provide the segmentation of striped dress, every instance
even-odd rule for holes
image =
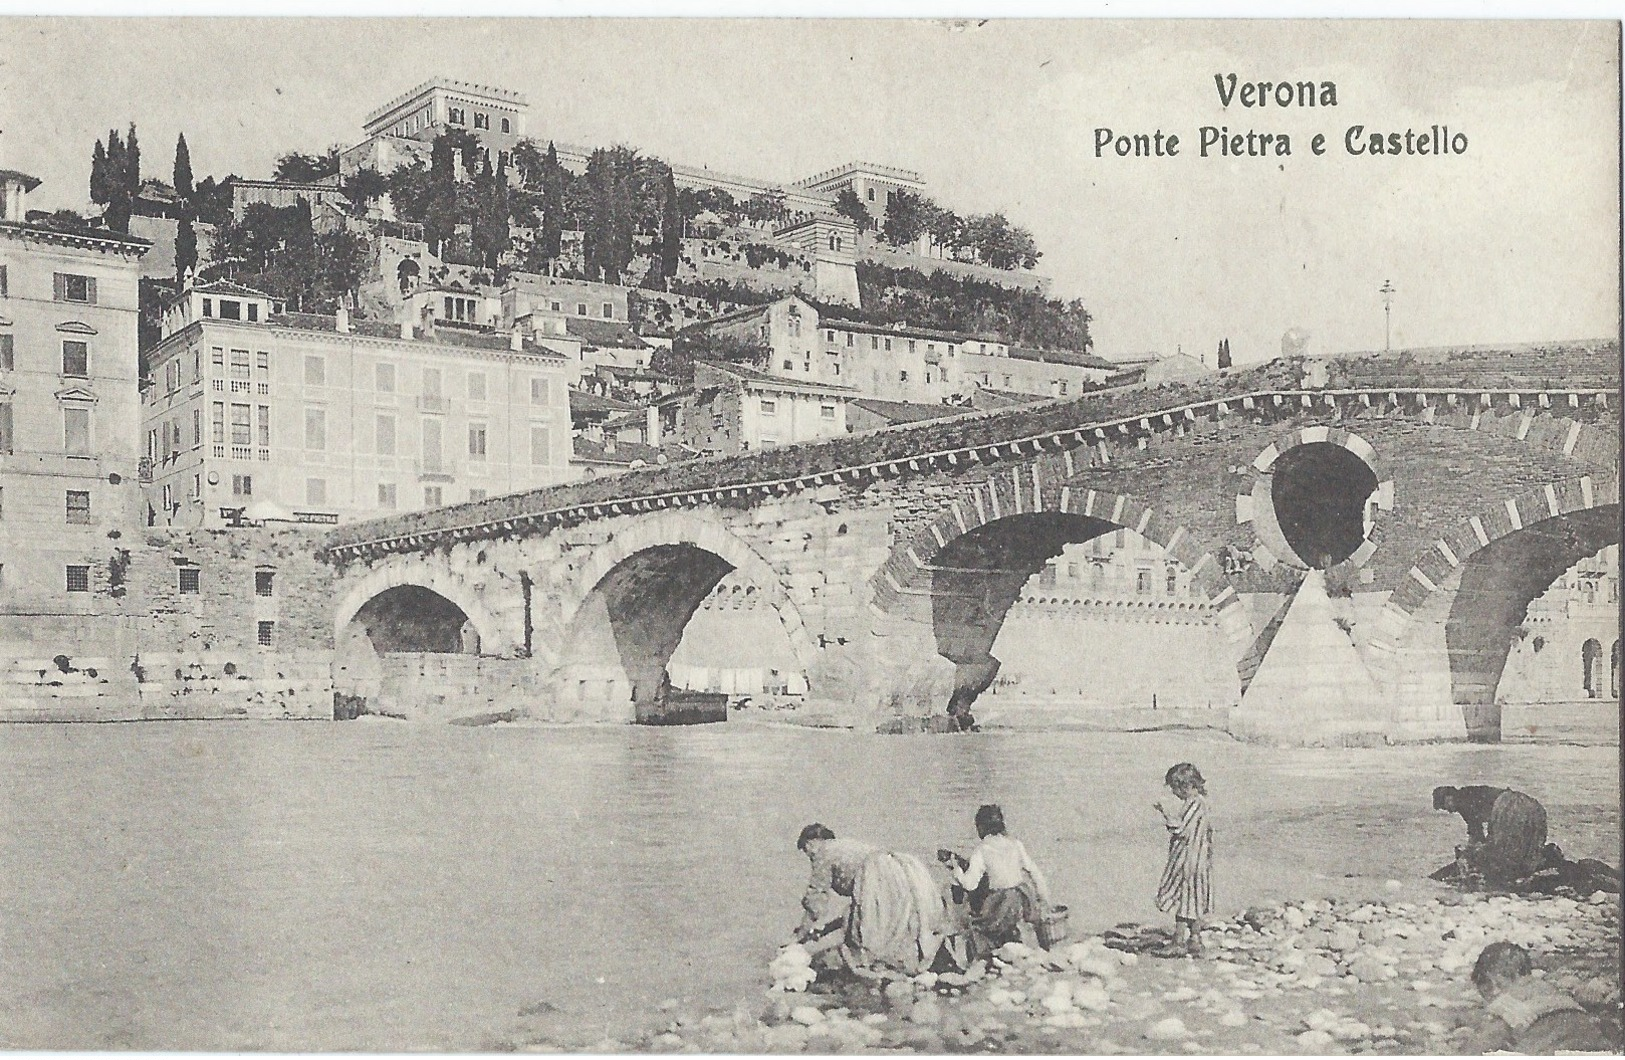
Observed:
[[[1211,913],[1212,834],[1208,816],[1208,804],[1204,795],[1194,793],[1184,804],[1180,821],[1168,821],[1169,841],[1168,860],[1156,894],[1157,909],[1181,919],[1196,919]]]

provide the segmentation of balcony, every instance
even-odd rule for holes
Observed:
[[[422,461],[413,461],[412,466],[419,482],[433,482],[448,483],[454,481],[455,475],[454,470],[444,462],[426,463]]]
[[[421,395],[417,398],[417,407],[422,412],[445,413],[449,411],[449,402],[447,398],[441,396]]]

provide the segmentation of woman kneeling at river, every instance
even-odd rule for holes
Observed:
[[[802,830],[797,845],[811,861],[812,872],[803,906],[807,913],[795,935],[811,953],[866,977],[878,977],[888,972],[915,975],[930,968],[943,942],[947,925],[946,902],[923,862],[911,855],[881,850],[859,841],[837,839],[831,830],[815,822]]]
[[[971,958],[975,959],[988,956],[1004,943],[1020,941],[1022,923],[1038,925],[1049,902],[1048,881],[1028,854],[1021,841],[1008,835],[1001,808],[996,804],[980,806],[975,817],[975,825],[982,842],[963,866],[953,870],[956,881],[967,892],[975,892],[985,879],[988,892],[971,914]],[[946,863],[953,857],[952,852],[944,851],[938,855]]]

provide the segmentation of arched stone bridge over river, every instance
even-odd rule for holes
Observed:
[[[1213,690],[1238,734],[1298,742],[1499,737],[1496,685],[1527,605],[1571,565],[1619,539],[1618,342],[1277,361],[1192,384],[1133,388],[722,458],[651,467],[616,476],[343,527],[328,537],[325,556],[340,571],[334,616],[339,690],[376,687],[379,652],[460,652],[475,657],[481,701],[554,720],[629,720],[655,709],[667,663],[699,603],[730,570],[767,595],[807,680],[809,705],[860,725],[974,701],[999,670],[990,648],[1023,583],[1066,546],[1124,526],[1159,544],[1188,568],[1219,617],[1216,634],[1235,663],[1235,683]],[[1145,659],[1145,666],[1179,666],[1179,659]]]

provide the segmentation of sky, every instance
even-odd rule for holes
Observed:
[[[196,175],[267,177],[279,153],[357,142],[366,112],[434,75],[517,89],[529,97],[531,135],[586,145],[630,144],[646,155],[787,182],[857,159],[921,172],[931,196],[961,213],[1000,211],[1035,234],[1054,296],[1083,299],[1093,316],[1096,351],[1109,357],[1181,351],[1209,356],[1226,337],[1239,364],[1276,356],[1287,328],[1309,332],[1311,353],[1377,349],[1385,344],[1382,284],[1391,280],[1394,347],[1593,338],[1619,332],[1619,89],[1617,24],[1602,22],[930,20],[328,19],[16,19],[0,20],[0,165],[44,178],[33,206],[83,208],[92,146],[110,128],[138,124],[145,174],[169,179],[176,134],[185,131]],[[1385,133],[1442,126],[1467,137],[1466,153],[1442,156],[1349,156],[1343,142],[1351,125]],[[1223,106],[1213,77],[1234,73],[1240,81],[1334,82],[1336,107]],[[1200,157],[1196,150],[1201,126],[1289,135],[1291,157]],[[1177,157],[1096,157],[1096,130],[1180,136]],[[1313,134],[1326,135],[1324,155],[1310,153]]]

